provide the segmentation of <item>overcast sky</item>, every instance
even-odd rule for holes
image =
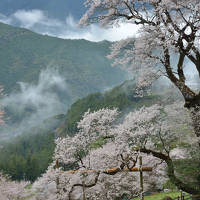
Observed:
[[[79,28],[77,25],[78,21],[77,21],[70,15],[66,17],[65,21],[61,21],[60,19],[56,19],[48,16],[48,13],[37,9],[32,10],[19,10],[12,14],[8,16],[0,13],[0,21],[4,23],[21,27],[29,29],[41,34],[45,34],[65,39],[84,39],[92,41],[100,41],[104,40],[115,41],[129,37],[130,37],[137,33],[138,29],[137,25],[129,24],[119,24],[121,26],[108,29],[105,29],[96,25],[92,25],[88,27],[84,28]]]

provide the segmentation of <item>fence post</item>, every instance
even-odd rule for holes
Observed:
[[[82,186],[83,194],[83,200],[86,200],[85,189],[85,181],[82,181],[83,188]]]
[[[140,177],[140,185],[141,191],[140,196],[140,200],[144,200],[144,193],[143,178],[142,163],[142,156],[140,156],[139,159],[139,163]]]

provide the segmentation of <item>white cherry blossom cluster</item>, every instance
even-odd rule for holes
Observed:
[[[179,88],[184,98],[187,99],[197,94],[185,83],[186,75],[182,67],[190,68],[191,64],[194,65],[197,70],[197,74],[199,74],[200,40],[200,4],[199,0],[132,0],[85,0],[85,5],[88,9],[87,11],[80,21],[80,25],[84,26],[93,23],[99,23],[102,25],[120,25],[120,23],[132,23],[138,26],[138,35],[134,36],[135,30],[129,30],[133,32],[133,37],[116,42],[112,45],[110,55],[108,56],[110,59],[114,59],[114,65],[121,65],[133,72],[133,75],[138,77],[138,87],[143,89],[144,85],[151,85],[155,80],[161,76],[167,76],[174,85]],[[178,58],[176,62],[172,62],[174,55]],[[143,95],[140,89],[138,89],[138,94]],[[185,90],[188,86],[189,88]]]
[[[162,160],[162,156],[166,159],[171,160],[170,156],[176,159],[183,159],[189,156],[184,149],[171,145],[177,137],[173,127],[181,128],[183,124],[190,126],[190,121],[187,125],[187,115],[184,117],[179,116],[180,120],[175,122],[172,126],[167,123],[173,121],[179,113],[174,111],[179,109],[182,104],[176,101],[176,104],[163,107],[159,105],[155,105],[148,107],[143,107],[127,114],[123,119],[119,119],[119,112],[115,109],[103,109],[93,112],[87,111],[78,124],[79,132],[73,137],[60,138],[56,140],[56,146],[53,163],[49,167],[46,173],[34,184],[34,188],[36,188],[40,191],[37,198],[43,200],[49,196],[59,200],[76,200],[85,198],[90,199],[112,199],[125,196],[132,197],[140,192],[138,173],[136,172],[122,171],[125,169],[130,169],[134,167],[138,167],[137,156],[143,156],[143,166],[153,166],[153,172],[144,173],[145,185],[145,190],[154,190],[162,186],[166,179],[166,162],[164,165],[163,161],[170,162],[167,160]],[[63,171],[63,165],[71,164],[73,167],[73,162],[77,168],[71,171]],[[95,147],[95,142],[101,142]],[[181,115],[185,115],[183,110]],[[108,174],[107,170],[110,170]]]
[[[25,192],[25,187],[29,184],[30,184],[29,182],[21,181],[22,182],[12,181],[10,180],[9,176],[4,175],[1,171],[0,174],[0,199],[2,200],[19,199],[21,197],[23,197],[23,193]]]

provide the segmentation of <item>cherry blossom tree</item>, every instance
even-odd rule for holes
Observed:
[[[196,70],[195,72],[199,78],[200,72],[200,0],[108,0],[86,0],[85,5],[88,9],[80,21],[80,25],[86,25],[98,22],[104,26],[113,26],[118,25],[121,23],[131,23],[139,26],[139,34],[135,37],[122,40],[113,44],[109,58],[114,59],[114,64],[124,66],[137,75],[138,89],[138,93],[141,94],[143,88],[145,88],[161,76],[165,76],[178,88],[185,100],[185,106],[191,111],[194,129],[196,136],[200,137],[200,117],[199,113],[200,99],[199,91],[192,89],[187,82],[186,70],[191,70],[192,66]]]
[[[25,186],[26,186],[31,183],[28,182],[22,181],[21,182],[11,181],[9,177],[10,176],[2,175],[4,174],[0,172],[0,199],[3,200],[11,200],[18,199],[22,196],[25,191]]]
[[[121,117],[117,109],[103,109],[93,112],[87,111],[78,123],[79,131],[74,137],[58,138],[56,141],[56,145],[53,162],[49,167],[46,173],[34,184],[34,188],[40,191],[38,199],[65,199],[73,200],[78,199],[114,199],[125,196],[132,197],[140,192],[137,173],[132,172],[134,167],[137,166],[137,159],[140,154],[144,159],[144,166],[153,166],[153,172],[145,174],[145,190],[151,190],[161,187],[168,177],[178,188],[193,194],[199,194],[199,189],[193,187],[185,183],[178,177],[174,167],[173,161],[179,159],[183,159],[190,156],[190,151],[180,147],[177,138],[181,138],[182,133],[174,133],[177,129],[181,129],[184,124],[190,130],[190,119],[180,103],[176,103],[165,107],[154,105],[150,107],[144,107],[138,110],[128,113],[125,117]],[[197,146],[197,139],[189,142],[189,146]],[[68,171],[69,167],[74,167],[74,170]],[[173,144],[176,140],[176,145]],[[172,124],[169,119],[173,122]]]

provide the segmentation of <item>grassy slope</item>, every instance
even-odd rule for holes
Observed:
[[[161,193],[155,194],[148,196],[145,197],[144,200],[161,200],[166,196],[168,196],[172,198],[176,198],[176,197],[180,196],[180,192],[169,192],[165,193]],[[131,199],[134,200],[140,200],[140,198],[133,198],[135,199]]]

